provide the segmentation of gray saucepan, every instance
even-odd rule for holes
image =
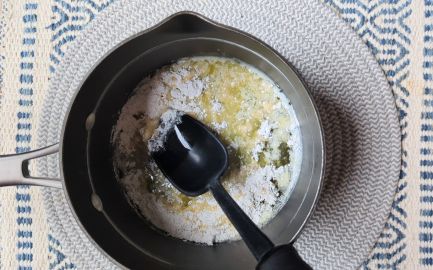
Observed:
[[[157,69],[182,57],[195,56],[220,56],[237,58],[261,70],[276,82],[292,103],[300,125],[303,145],[301,172],[288,201],[278,214],[263,230],[276,245],[294,241],[309,218],[318,199],[324,175],[324,137],[318,113],[311,96],[294,69],[275,51],[261,41],[241,31],[218,24],[192,12],[181,12],[171,16],[159,24],[128,39],[109,52],[88,74],[72,101],[65,118],[59,144],[23,154],[2,156],[0,160],[0,186],[24,184],[63,188],[71,210],[80,226],[97,248],[119,266],[134,269],[254,269],[255,260],[242,241],[225,242],[214,246],[206,246],[184,241],[167,236],[155,230],[132,209],[116,179],[112,159],[113,148],[110,141],[113,126],[117,120],[119,112],[136,86],[144,77]],[[29,175],[28,160],[59,152],[61,179],[50,179],[34,178]]]

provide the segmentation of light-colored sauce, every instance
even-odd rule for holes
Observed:
[[[195,57],[183,59],[160,69],[152,76],[147,78],[139,85],[123,108],[114,131],[113,141],[115,148],[114,166],[118,169],[119,181],[130,201],[146,219],[158,228],[177,238],[208,244],[235,239],[239,236],[209,193],[193,198],[183,195],[168,182],[151,159],[149,155],[150,140],[161,122],[161,116],[169,114],[174,110],[189,114],[203,122],[216,132],[218,136],[228,148],[230,165],[222,180],[225,187],[241,207],[257,225],[263,226],[275,215],[286,201],[298,176],[302,151],[298,124],[289,101],[277,86],[265,75],[252,67],[233,59],[212,57]]]

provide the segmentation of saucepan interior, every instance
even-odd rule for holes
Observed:
[[[72,209],[84,231],[105,254],[124,266],[134,269],[231,269],[253,269],[256,261],[241,241],[230,242],[209,246],[195,244],[166,236],[155,230],[130,207],[116,179],[112,161],[113,151],[111,144],[112,127],[116,122],[120,110],[137,84],[147,75],[159,68],[180,58],[190,56],[215,56],[234,57],[254,66],[265,73],[277,83],[292,103],[301,128],[303,148],[303,155],[300,176],[287,203],[273,220],[264,228],[264,232],[276,243],[287,243],[293,240],[299,233],[314,207],[321,185],[323,170],[323,140],[321,127],[317,112],[309,94],[296,74],[278,54],[259,41],[243,33],[216,25],[195,14],[184,13],[173,16],[154,29],[140,34],[130,39],[111,52],[93,69],[78,92],[71,107],[64,128],[61,148],[62,162],[62,171],[65,182],[65,189]]]

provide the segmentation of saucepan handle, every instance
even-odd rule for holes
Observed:
[[[61,188],[62,184],[61,179],[40,178],[30,176],[28,167],[29,163],[29,160],[36,158],[45,156],[59,152],[59,144],[55,144],[50,146],[33,151],[28,152],[20,154],[6,155],[0,156],[0,186],[23,185],[21,184],[31,185],[52,187]]]

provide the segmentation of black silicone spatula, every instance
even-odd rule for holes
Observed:
[[[268,238],[250,219],[230,196],[219,181],[228,166],[228,154],[226,149],[217,137],[202,123],[188,115],[183,115],[179,124],[174,125],[168,132],[164,141],[164,146],[155,152],[151,153],[155,161],[163,173],[175,187],[188,196],[198,196],[210,190],[224,212],[235,227],[246,244],[258,262],[256,269],[261,270],[312,269],[300,257],[297,252],[291,244],[276,247]]]

